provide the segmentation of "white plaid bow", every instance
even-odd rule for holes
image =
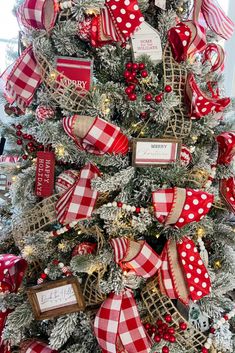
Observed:
[[[147,337],[143,326],[141,322],[135,300],[131,289],[125,288],[120,294],[110,293],[109,296],[101,306],[96,316],[94,324],[95,333],[98,341],[102,349],[103,353],[119,353],[118,346],[125,351],[135,353],[146,353],[150,352],[150,343]],[[114,260],[126,271],[145,278],[149,278],[155,274],[161,265],[162,262],[158,256],[145,241],[141,243],[140,251],[130,260],[125,261],[125,259],[131,246],[130,241],[124,238],[111,239],[111,244],[114,250]]]
[[[99,193],[91,188],[91,180],[96,177],[100,175],[100,173],[97,167],[90,163],[83,167],[80,173],[78,180],[66,191],[63,194],[57,202],[56,205],[57,218],[60,223],[65,224],[69,223],[75,220],[85,219],[91,216],[93,210]]]

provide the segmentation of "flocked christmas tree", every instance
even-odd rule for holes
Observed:
[[[221,38],[230,39],[234,25],[214,0],[177,1],[97,0],[18,0],[14,10],[20,26],[19,58],[2,76],[3,89],[2,100],[7,117],[0,130],[7,142],[1,161],[1,210],[0,265],[1,299],[0,304],[1,352],[53,352],[72,353],[107,352],[128,353],[233,352],[234,307],[233,298],[235,258],[234,225],[235,204],[233,163],[235,134],[232,130],[232,100],[224,95],[222,83],[225,50],[218,44]]]

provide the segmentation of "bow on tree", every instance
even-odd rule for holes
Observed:
[[[96,316],[94,324],[94,328],[97,339],[102,349],[103,353],[115,353],[120,352],[145,353],[150,352],[150,344],[140,319],[138,311],[132,290],[127,287],[119,294],[112,292],[101,306]],[[153,276],[161,266],[162,261],[149,245],[145,241],[137,242],[131,241],[125,238],[112,239],[110,243],[113,248],[115,261],[128,275],[132,274],[146,278]]]
[[[20,343],[20,353],[58,353],[58,351],[49,347],[46,343],[36,340],[30,339],[32,340],[26,340]]]
[[[79,149],[98,155],[102,155],[106,153],[122,154],[126,154],[128,151],[128,139],[120,130],[120,128],[98,117],[82,116],[75,115],[71,117],[67,117],[63,118],[63,126],[65,131],[74,141]]]
[[[16,293],[21,284],[25,271],[27,267],[27,262],[20,257],[14,255],[8,254],[2,254],[0,257],[0,288],[1,292],[5,292]],[[0,313],[0,333],[1,337],[0,348],[0,353],[5,353],[10,352],[8,345],[4,342],[2,338],[2,334],[7,318],[7,317],[12,310],[6,308],[5,312],[3,309]]]
[[[85,219],[91,216],[93,210],[99,193],[91,188],[91,180],[96,177],[100,175],[100,171],[97,167],[90,163],[83,167],[79,173],[75,171],[67,171],[67,173],[61,175],[58,179],[57,184],[62,192],[60,197],[56,204],[56,208],[57,216],[58,221],[63,224],[67,224],[73,221]]]
[[[211,286],[208,272],[193,241],[186,236],[180,241],[168,240],[161,254],[162,265],[159,271],[159,281],[161,292],[172,299],[178,299],[187,304],[190,299],[195,300],[199,300],[204,296],[209,294],[211,290]],[[159,222],[169,226],[180,228],[192,222],[198,222],[205,217],[211,208],[214,199],[213,195],[200,190],[178,188],[176,187],[171,189],[162,189],[154,191],[152,195],[155,215]]]
[[[107,0],[104,5],[100,10],[100,14],[97,15],[92,18],[88,18],[84,21],[78,24],[78,34],[80,38],[86,40],[90,41],[91,45],[95,47],[100,47],[107,44],[111,44],[114,42],[118,42],[125,43],[131,36],[144,20],[144,18],[139,8],[137,0]]]
[[[231,163],[235,154],[235,134],[234,130],[229,132],[225,132],[220,135],[216,138],[218,145],[218,152],[217,165],[229,166]],[[220,180],[220,193],[226,204],[231,211],[235,214],[235,179],[233,175],[232,177],[226,178]]]
[[[41,76],[40,69],[35,58],[32,44],[26,49],[25,49],[13,66],[6,70],[2,77],[6,83],[5,86],[5,91],[7,99],[10,103],[16,103],[23,111],[31,102],[35,92],[41,82]],[[49,31],[54,25],[56,17],[56,13],[54,7],[54,0],[25,0],[18,10],[17,17],[19,22],[28,30],[36,29]]]

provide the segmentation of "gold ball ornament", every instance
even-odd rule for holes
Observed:
[[[218,270],[222,268],[222,265],[220,260],[216,260],[213,265],[214,269],[217,269]]]

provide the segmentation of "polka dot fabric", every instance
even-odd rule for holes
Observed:
[[[169,30],[168,34],[168,38],[170,45],[172,49],[172,53],[174,58],[177,62],[181,62],[186,60],[187,58],[187,53],[191,40],[192,34],[190,29],[185,23],[181,22],[174,27]]]
[[[214,199],[214,195],[208,193],[200,190],[188,189],[190,188],[186,189],[186,195],[185,202],[183,206],[182,211],[179,217],[177,222],[175,223],[175,227],[180,228],[181,228],[187,224],[193,222],[198,222],[204,218],[206,214],[210,211]]]
[[[134,32],[139,25],[144,21],[144,17],[139,9],[138,2],[135,0],[106,0],[106,5],[109,11],[113,21],[116,29],[119,35],[124,38],[124,42],[125,41],[130,38],[130,37]]]
[[[231,178],[220,180],[220,194],[226,204],[230,210],[234,213],[235,213],[235,181],[234,177],[229,177]]]
[[[177,243],[177,248],[179,261],[184,273],[185,278],[189,291],[189,295],[191,299],[196,301],[207,295],[211,292],[211,284],[208,272],[203,262],[193,241],[186,237],[183,240]]]
[[[230,98],[224,98],[220,99],[214,98],[207,96],[201,91],[196,82],[194,76],[191,72],[187,77],[186,92],[186,100],[189,106],[190,110],[189,114],[191,119],[196,120],[194,119],[199,119],[207,115],[215,112],[218,113],[223,111],[230,103]]]
[[[225,132],[216,137],[216,138],[218,145],[218,155],[217,162],[218,164],[222,164],[229,165],[232,161],[233,158],[235,154],[235,131],[231,131],[229,132]]]

